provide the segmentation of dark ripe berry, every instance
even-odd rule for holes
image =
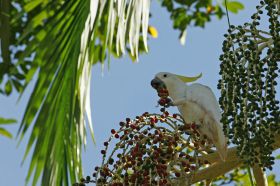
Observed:
[[[109,143],[108,142],[104,142],[104,146],[108,146]]]
[[[175,175],[176,177],[180,177],[180,173],[178,172],[176,172]]]
[[[190,129],[191,127],[191,125],[189,124],[185,124],[184,126],[186,130]]]
[[[117,157],[120,158],[122,157],[122,154],[118,153],[120,154],[117,154]]]
[[[92,176],[95,177],[96,177],[96,173],[93,173]]]
[[[189,164],[185,161],[182,161],[181,163],[183,167],[187,167],[188,165]]]
[[[128,123],[132,120],[130,118],[126,118],[126,122]]]
[[[165,108],[161,108],[160,110],[161,112],[165,112]]]
[[[85,182],[86,181],[85,178],[81,178],[80,180],[81,182]]]
[[[124,122],[120,122],[119,124],[122,128],[125,124]]]
[[[177,118],[177,114],[173,114],[173,118]]]
[[[191,127],[194,131],[197,127],[195,123],[192,123],[191,126]]]
[[[149,112],[145,112],[144,111],[143,116],[148,116],[149,114]]]
[[[106,151],[105,150],[101,150],[101,154],[104,154],[102,155],[106,154]]]
[[[204,160],[204,164],[209,164],[211,163],[207,160]]]
[[[119,134],[117,132],[114,136],[115,138],[119,138]]]
[[[99,167],[97,165],[95,168],[95,171],[98,171]]]
[[[114,159],[112,157],[109,161],[109,163],[111,166],[114,162]]]
[[[111,129],[111,133],[114,134],[116,133],[115,129]]]
[[[158,102],[159,105],[164,106],[166,104],[166,100],[164,99],[160,99]]]
[[[194,162],[194,158],[192,157],[190,157],[189,160],[190,162]]]
[[[192,165],[193,166],[190,166],[191,171],[192,170],[195,170],[196,168],[196,167]]]

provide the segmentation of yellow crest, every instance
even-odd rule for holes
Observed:
[[[197,76],[193,77],[189,77],[178,75],[176,75],[179,79],[186,83],[189,82],[193,82],[200,78],[201,76],[202,78],[202,73],[201,73]]]

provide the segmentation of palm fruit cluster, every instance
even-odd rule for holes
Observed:
[[[101,166],[96,167],[91,177],[82,178],[79,183],[73,184],[77,186],[82,186],[88,183],[94,183],[97,185],[109,185],[113,186],[134,185],[174,185],[174,178],[183,178],[185,183],[190,183],[195,172],[211,163],[199,158],[200,155],[213,152],[211,143],[208,141],[206,136],[200,134],[197,129],[198,126],[194,123],[185,123],[179,114],[169,114],[166,110],[166,104],[163,104],[160,114],[151,114],[146,112],[134,119],[127,118],[119,123],[119,129],[112,129],[110,138],[104,142],[104,149],[100,152],[103,157]],[[168,99],[168,91],[159,88],[158,92],[161,99]]]
[[[225,133],[234,144],[238,145],[238,152],[245,163],[250,165],[257,164],[264,168],[272,169],[274,162],[274,158],[272,155],[274,139],[275,135],[280,133],[280,120],[279,101],[276,94],[280,90],[277,84],[277,78],[279,77],[280,45],[280,39],[279,35],[280,31],[279,15],[280,13],[278,1],[268,0],[263,0],[256,8],[256,12],[251,17],[252,21],[241,26],[235,26],[231,25],[223,43],[223,53],[220,57],[221,64],[220,69],[221,78],[218,84],[218,88],[221,92],[221,96],[219,102],[223,111],[221,121],[223,125]],[[262,29],[268,24],[268,31],[259,29],[261,22]]]
[[[171,100],[169,97],[169,94],[167,89],[165,85],[163,84],[162,84],[156,89],[157,91],[157,93],[160,98],[158,101],[158,104],[163,107],[162,110],[169,107],[172,101]]]

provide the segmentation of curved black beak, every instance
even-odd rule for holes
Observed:
[[[155,89],[157,90],[158,89],[162,87],[165,87],[165,85],[163,81],[156,77],[157,78],[154,78],[151,82],[151,86]]]

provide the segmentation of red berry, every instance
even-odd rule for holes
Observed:
[[[173,118],[177,118],[177,114],[173,114]]]
[[[192,129],[196,129],[196,124],[192,123],[191,126]]]
[[[115,138],[119,138],[119,134],[117,133],[113,136],[115,136]]]
[[[165,99],[161,99],[158,101],[159,105],[164,106],[166,104],[166,100]]]
[[[115,129],[111,129],[111,133],[114,134],[116,133]]]
[[[196,168],[196,167],[192,165],[190,168],[191,170],[195,170]]]
[[[180,173],[178,172],[176,172],[175,175],[176,177],[180,177]]]

